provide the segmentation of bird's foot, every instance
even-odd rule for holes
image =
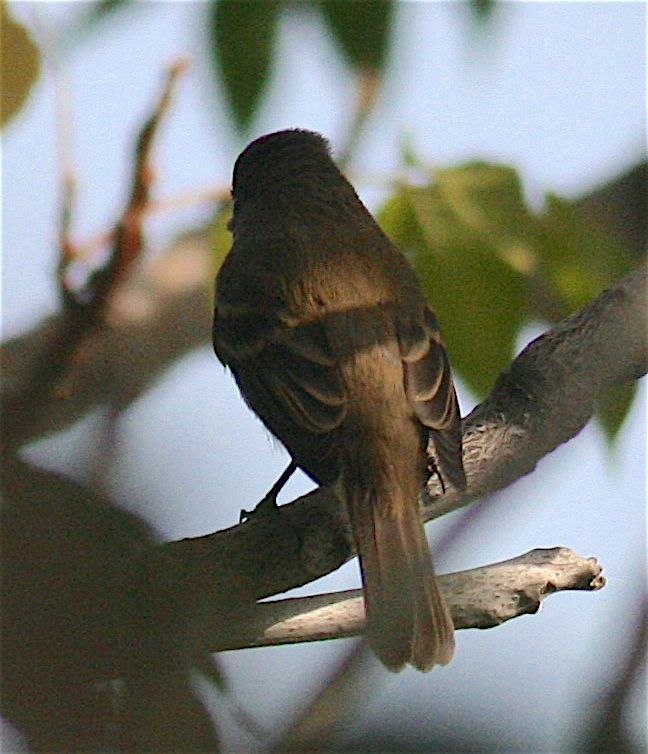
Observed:
[[[275,515],[279,508],[277,501],[277,494],[273,492],[274,488],[251,510],[241,509],[238,523],[242,523],[254,517],[261,517]]]
[[[446,490],[445,484],[443,478],[437,465],[433,458],[429,457],[428,460],[427,469],[430,476],[436,476],[441,486],[442,494],[445,494]]]
[[[259,517],[275,515],[279,509],[277,498],[280,491],[297,468],[295,462],[291,462],[263,499],[258,503],[252,511],[248,511],[244,509],[240,510],[239,523],[242,523],[254,517]]]

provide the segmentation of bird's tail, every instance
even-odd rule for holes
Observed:
[[[361,566],[367,622],[367,633],[370,644],[385,666],[392,671],[399,671],[407,662],[422,671],[430,670],[435,664],[448,664],[454,652],[454,626],[434,573],[431,556],[416,498],[406,500],[402,490],[396,489],[386,501],[384,492],[378,495],[352,484],[350,489],[346,484],[345,494]]]

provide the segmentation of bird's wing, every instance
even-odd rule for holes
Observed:
[[[456,404],[451,371],[446,351],[442,343],[436,319],[430,310],[426,308],[423,316],[407,318],[401,317],[397,322],[397,332],[401,356],[405,369],[405,386],[406,394],[422,424],[432,429],[440,430],[448,427],[456,411]]]
[[[441,470],[459,488],[465,487],[465,476],[463,471],[461,443],[461,422],[451,369],[446,351],[442,342],[437,321],[430,309],[426,307],[418,316],[398,317],[396,325],[400,351],[404,366],[404,380],[406,395],[419,421],[431,430]]]
[[[317,320],[289,327],[279,324],[277,319],[272,324],[256,314],[228,310],[222,317],[217,311],[214,332],[214,345],[220,359],[231,367],[248,402],[272,432],[281,437],[291,437],[302,432],[321,434],[329,432],[341,423],[346,413],[346,394],[340,370],[329,344],[325,326]],[[290,427],[283,430],[276,425],[289,423]]]
[[[346,412],[346,393],[339,366],[328,343],[327,334],[322,323],[317,320],[287,329],[282,336],[267,345],[265,378],[269,389],[280,401],[292,420],[309,432],[324,434],[336,428],[344,419]]]

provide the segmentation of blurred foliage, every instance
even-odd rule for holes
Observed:
[[[88,16],[84,18],[84,22],[89,25],[102,21],[104,18],[108,18],[125,6],[131,3],[131,0],[98,0],[98,2],[92,3],[88,8]]]
[[[558,293],[563,316],[593,297],[612,281],[630,269],[633,260],[630,252],[604,232],[585,220],[577,207],[572,203],[550,194],[547,197],[547,208],[541,220],[544,233],[540,259],[543,273]]]
[[[340,51],[354,70],[361,71],[369,69],[380,73],[384,68],[390,37],[392,13],[394,0],[304,0],[215,0],[209,4],[209,22],[212,58],[218,81],[223,85],[233,118],[238,128],[244,131],[251,124],[270,77],[275,54],[280,15],[283,11],[310,6],[321,11]]]
[[[269,78],[274,54],[281,0],[220,0],[209,5],[209,22],[212,59],[219,79],[224,87],[234,120],[240,128],[246,128],[250,123]]]
[[[418,185],[399,184],[379,213],[379,221],[398,246],[410,256],[442,325],[454,367],[478,397],[484,397],[498,375],[510,362],[522,324],[526,321],[556,322],[580,307],[636,264],[631,252],[583,218],[576,204],[549,194],[543,213],[532,213],[525,200],[519,177],[511,167],[478,162],[460,166],[435,170],[427,174],[428,181]],[[609,393],[598,412],[609,438],[614,438],[634,396],[634,383]]]
[[[333,38],[335,45],[355,73],[371,74],[379,81],[387,63],[396,0],[209,0],[206,5],[209,53],[216,80],[223,88],[234,123],[239,130],[246,131],[251,124],[270,80],[277,50],[280,17],[282,13],[309,8],[320,13]],[[105,21],[118,16],[120,12],[142,5],[130,0],[100,0],[84,5],[67,30],[66,47],[86,37]],[[470,0],[471,15],[477,24],[490,20],[496,0]],[[21,66],[13,65],[10,70],[24,72]]]
[[[323,14],[338,46],[347,60],[354,69],[370,68],[382,72],[386,62],[393,11],[393,0],[363,0],[359,2],[349,2],[349,0],[321,0],[320,5]]]
[[[33,85],[38,76],[40,68],[40,53],[25,27],[14,19],[7,6],[6,0],[1,1],[1,29],[0,33],[1,43],[1,80],[0,84],[1,98],[0,111],[2,128],[6,125],[10,119],[16,115],[25,103]]]
[[[473,15],[477,21],[481,22],[489,20],[491,17],[496,4],[494,0],[471,0],[470,4]]]
[[[212,658],[203,651],[195,652],[185,599],[187,584],[172,562],[157,553],[153,532],[141,518],[114,505],[105,495],[54,472],[39,469],[14,458],[3,458],[0,519],[2,582],[0,601],[3,616],[0,649],[3,673],[2,715],[24,734],[32,751],[69,752],[127,751],[132,752],[218,752],[218,736],[203,702],[191,687],[191,668],[206,669]],[[208,679],[222,689],[219,676],[212,669]],[[105,683],[119,672],[120,684]]]
[[[619,384],[609,389],[599,400],[597,408],[597,416],[603,427],[609,442],[614,440],[631,406],[637,391],[637,385],[635,381]]]

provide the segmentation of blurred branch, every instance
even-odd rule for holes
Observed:
[[[371,113],[382,83],[382,79],[379,71],[370,67],[363,67],[355,72],[355,81],[356,95],[346,141],[337,155],[337,162],[341,170],[346,170],[359,141],[366,123]]]
[[[59,282],[66,266],[74,255],[75,251],[70,238],[70,234],[77,183],[77,178],[72,154],[73,134],[71,111],[71,89],[67,71],[62,65],[53,44],[48,56],[48,61],[54,77],[56,100],[57,155],[58,173],[61,194],[60,199],[59,232],[59,261],[57,272]]]
[[[71,243],[64,237],[62,245],[62,258],[59,267],[59,284],[63,301],[68,310],[68,316],[72,318],[81,310],[80,315],[90,326],[100,320],[106,308],[109,297],[118,283],[124,280],[128,271],[139,256],[143,247],[143,223],[150,199],[153,172],[151,164],[151,149],[161,121],[169,106],[172,94],[178,75],[188,67],[186,61],[178,60],[169,67],[160,97],[140,131],[136,142],[133,172],[130,195],[123,213],[112,234],[112,247],[107,264],[92,274],[88,287],[76,292],[66,279],[70,258]],[[62,235],[67,229],[64,224]],[[66,223],[69,227],[69,216]]]
[[[537,612],[546,596],[555,592],[569,590],[596,591],[606,584],[601,568],[594,558],[585,558],[566,548],[550,549],[537,549],[509,560],[473,569],[439,576],[440,583],[457,629],[474,628],[490,628],[516,617]],[[365,623],[362,591],[358,589],[328,594],[258,603],[250,613],[250,619],[234,625],[231,636],[220,639],[214,651],[322,640],[362,635]]]
[[[67,278],[70,264],[75,261],[75,251],[68,234],[70,226],[74,184],[67,170],[61,171],[62,199],[60,237],[60,259],[57,272],[63,307],[62,316],[50,320],[55,326],[47,328],[47,334],[39,343],[36,359],[31,362],[21,381],[13,384],[16,391],[9,396],[3,391],[2,405],[4,421],[2,443],[4,449],[14,449],[31,437],[38,435],[41,415],[49,413],[43,410],[60,388],[62,379],[73,362],[83,358],[83,350],[89,339],[102,324],[110,299],[141,251],[143,243],[143,219],[150,192],[151,177],[150,154],[153,140],[162,117],[168,107],[173,87],[178,75],[186,66],[185,61],[178,61],[170,67],[161,96],[138,136],[135,153],[135,161],[130,196],[123,213],[112,234],[112,246],[107,264],[92,274],[89,283],[80,291],[73,290]],[[96,368],[97,363],[94,357],[89,368]],[[87,350],[94,352],[94,341]]]
[[[646,689],[645,682],[641,688],[642,677],[646,671],[646,659],[648,655],[648,601],[643,593],[638,598],[634,611],[630,605],[629,615],[633,618],[636,625],[634,631],[629,631],[630,645],[622,651],[623,660],[603,676],[607,682],[599,687],[595,687],[595,695],[588,706],[589,714],[583,722],[579,737],[580,744],[577,750],[585,754],[640,754],[647,750],[648,737],[647,710],[643,710],[643,727],[637,726],[642,738],[634,742],[629,717],[627,711],[633,695],[638,689],[642,689],[644,702]]]
[[[122,410],[143,393],[164,370],[192,349],[204,344],[211,325],[209,293],[205,285],[210,265],[208,235],[208,230],[193,232],[182,237],[165,253],[145,266],[113,300],[106,314],[107,324],[93,332],[91,347],[92,357],[80,359],[70,364],[65,379],[69,386],[53,395],[45,410],[37,412],[30,424],[21,426],[18,439],[23,443],[64,430],[94,408],[108,404]],[[3,417],[8,417],[12,405],[18,405],[32,370],[64,327],[64,315],[58,314],[46,319],[33,330],[2,344],[3,379],[1,389]]]

